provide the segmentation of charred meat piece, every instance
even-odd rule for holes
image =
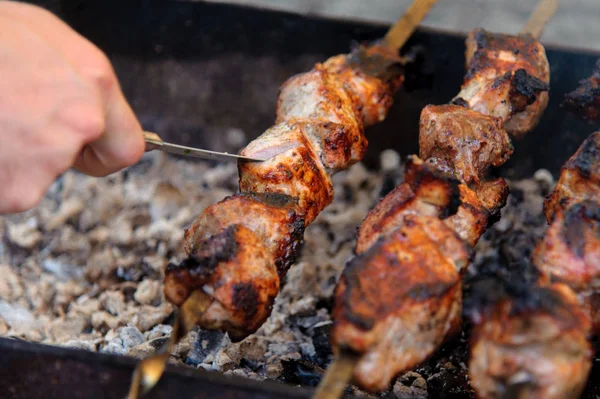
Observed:
[[[455,213],[459,202],[459,193],[458,182],[453,179],[447,178],[435,173],[432,169],[427,167],[420,159],[413,156],[406,166],[405,177],[405,182],[397,187],[379,202],[375,208],[371,210],[359,228],[356,249],[357,254],[364,252],[369,248],[381,237],[400,227],[404,220],[403,215],[412,214],[437,217],[446,213]]]
[[[572,92],[566,94],[563,104],[564,108],[582,117],[584,120],[595,121],[600,119],[600,60],[598,60],[596,64],[596,68],[593,73],[589,78],[580,81],[580,86]]]
[[[544,47],[530,35],[515,36],[488,32],[482,29],[476,29],[469,33],[466,42],[466,54],[467,73],[460,92],[454,100],[464,102],[472,109],[483,114],[501,118],[506,125],[506,131],[512,136],[519,138],[536,126],[548,102],[550,71]]]
[[[297,202],[296,198],[278,194],[240,193],[229,197],[207,208],[185,232],[184,247],[187,257],[194,253],[197,246],[201,245],[213,235],[218,233],[233,225],[240,224],[255,232],[259,238],[263,240],[269,252],[274,254],[279,275],[283,277],[294,260],[302,242],[304,230],[304,220],[296,213],[295,209]]]
[[[554,218],[543,239],[536,248],[533,255],[533,261],[551,280],[566,283],[577,291],[600,286],[600,203],[590,200],[586,200],[570,206],[567,210],[555,213]]]
[[[326,151],[325,158],[326,166],[335,169],[343,169],[363,158],[367,145],[367,141],[363,134],[363,124],[360,119],[359,106],[359,100],[354,97],[352,92],[347,90],[337,74],[329,73],[324,67],[317,65],[313,71],[295,76],[291,78],[283,84],[278,102],[276,123],[289,122],[295,120],[310,122],[320,121],[322,128],[315,130],[324,142],[323,147]]]
[[[460,194],[460,205],[456,213],[444,220],[445,224],[454,230],[458,234],[460,238],[471,246],[474,247],[487,227],[488,223],[489,213],[480,200],[477,194],[466,185],[462,184],[459,186]]]
[[[384,390],[395,375],[416,365],[429,356],[455,327],[460,322],[461,266],[467,264],[468,252],[461,240],[437,217],[406,214],[400,228],[380,240],[368,250],[352,260],[343,271],[335,294],[337,299],[333,312],[335,321],[332,331],[332,342],[337,347],[345,347],[364,354],[355,368],[354,379],[363,388],[372,391]]]
[[[554,218],[543,239],[536,248],[533,254],[533,261],[545,276],[547,280],[565,283],[578,294],[583,307],[590,316],[595,334],[600,332],[600,322],[598,301],[600,297],[598,289],[600,285],[600,204],[592,200],[586,200],[573,204],[564,211],[559,211],[554,214]]]
[[[482,114],[466,108],[454,105],[443,105],[439,106],[427,105],[421,113],[419,142],[420,150],[420,157],[425,160],[436,158],[435,164],[445,164],[449,169],[454,171],[456,178],[467,184],[478,184],[489,168],[499,166],[505,163],[513,151],[512,145],[500,119]]]
[[[521,292],[516,296],[510,295],[493,303],[479,315],[472,334],[469,370],[471,384],[481,399],[520,398],[559,399],[579,397],[586,383],[591,364],[592,349],[587,339],[590,323],[586,314],[580,309],[576,296],[566,285],[554,284],[549,286],[541,287],[534,285]],[[483,289],[490,291],[490,287],[484,284]]]
[[[259,327],[270,313],[273,301],[279,290],[280,282],[273,254],[268,250],[263,239],[251,230],[241,225],[231,225],[224,230],[195,245],[186,260],[178,265],[171,264],[167,267],[165,282],[165,294],[169,301],[180,306],[194,290],[200,290],[210,298],[210,306],[201,314],[196,315],[204,329],[226,329],[233,341],[241,340]],[[246,267],[238,267],[241,263]]]
[[[298,212],[304,217],[306,225],[310,224],[314,219],[333,199],[333,186],[329,175],[323,166],[314,147],[300,129],[295,128],[286,123],[282,123],[273,127],[250,143],[241,153],[247,156],[270,156],[269,160],[259,163],[239,162],[239,180],[240,190],[244,192],[271,193],[278,193],[298,198]]]
[[[600,202],[600,132],[595,132],[588,137],[582,144],[575,153],[565,164],[562,168],[559,180],[553,192],[546,200],[544,206],[544,211],[548,222],[551,222],[554,214],[559,210],[563,210],[573,203],[588,199],[594,199]]]
[[[394,74],[391,82],[386,82],[372,76],[367,75],[359,69],[351,67],[348,63],[349,59],[349,55],[339,55],[330,58],[324,64],[327,70],[338,75],[338,78],[344,82],[344,86],[348,88],[354,96],[358,98],[359,110],[365,127],[370,126],[383,121],[387,113],[393,102],[392,94],[400,87],[404,80],[403,74]]]

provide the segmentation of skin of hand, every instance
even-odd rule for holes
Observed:
[[[138,162],[145,150],[142,128],[122,92],[111,63],[104,53],[51,13],[37,6],[0,0],[0,214],[21,212],[36,206],[56,178],[71,167],[91,176],[99,177],[108,175]]]

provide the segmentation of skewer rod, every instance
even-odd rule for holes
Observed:
[[[406,11],[388,31],[384,37],[384,41],[387,47],[398,51],[405,43],[426,15],[437,1],[438,0],[415,0]]]
[[[520,34],[531,34],[534,38],[539,39],[544,29],[549,21],[555,13],[558,7],[558,0],[540,0],[535,10],[521,31]]]

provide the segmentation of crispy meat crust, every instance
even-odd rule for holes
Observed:
[[[368,75],[359,70],[348,65],[348,55],[338,55],[331,58],[324,63],[325,67],[330,71],[337,74],[354,96],[358,97],[358,109],[361,115],[365,127],[370,126],[383,121],[387,113],[393,102],[392,93],[404,82],[404,75],[396,75],[392,83],[385,83],[378,79]]]
[[[335,346],[348,347],[365,354],[356,367],[354,377],[360,386],[371,391],[383,390],[394,376],[401,371],[413,367],[431,354],[453,328],[460,317],[460,306],[456,305],[460,292],[460,265],[467,263],[469,253],[460,239],[436,217],[405,214],[400,228],[379,241],[368,250],[352,260],[343,272],[335,294],[337,300],[333,312],[335,322],[332,331],[332,341]]]
[[[555,212],[554,218],[543,239],[536,248],[533,255],[533,261],[543,273],[550,277],[552,281],[564,282],[577,291],[581,291],[593,287],[598,287],[600,283],[600,204],[591,200],[586,200],[575,204],[564,211]]]
[[[566,94],[564,99],[563,106],[566,109],[580,116],[585,120],[594,121],[600,120],[600,60],[598,60],[596,68],[593,73],[589,78],[580,81],[580,86],[572,92]]]
[[[554,214],[559,210],[564,210],[573,203],[588,199],[593,199],[600,200],[600,132],[595,132],[590,135],[582,144],[575,153],[565,164],[562,168],[560,177],[554,190],[550,196],[545,200],[544,209],[547,220],[551,222]]]
[[[542,288],[533,288],[543,300],[534,305],[524,306],[519,303],[519,299],[506,299],[495,304],[473,330],[469,368],[471,383],[480,399],[523,397],[544,399],[578,398],[583,389],[589,373],[592,350],[587,338],[590,323],[586,314],[579,309],[577,298],[567,286],[560,284],[556,284]]]
[[[314,219],[333,199],[333,186],[330,178],[319,159],[314,148],[302,131],[286,126],[277,125],[252,142],[242,151],[242,155],[251,156],[263,150],[263,146],[267,145],[276,140],[289,140],[293,145],[286,147],[284,151],[263,162],[258,163],[246,162],[239,162],[239,180],[240,190],[244,192],[277,193],[294,197],[298,199],[298,213],[303,215],[306,225],[310,224]]]
[[[268,250],[274,255],[279,276],[283,278],[289,267],[295,260],[303,239],[305,221],[295,212],[296,198],[278,194],[266,194],[240,193],[229,197],[207,208],[185,232],[184,241],[184,249],[187,256],[193,253],[198,245],[202,245],[207,239],[232,225],[239,224],[243,225],[256,233],[259,238],[263,240]]]
[[[399,227],[403,222],[403,214],[415,214],[436,217],[445,213],[455,213],[459,202],[459,186],[458,182],[435,173],[434,169],[427,168],[421,160],[414,158],[406,164],[405,183],[397,187],[379,202],[368,214],[359,228],[356,248],[355,252],[359,254],[371,247],[382,235],[386,235]]]
[[[480,176],[484,176],[490,167],[496,167],[505,163],[513,151],[513,147],[500,119],[485,115],[463,107],[454,105],[444,105],[438,106],[428,105],[422,111],[420,121],[420,131],[419,142],[421,158],[427,160],[434,158],[445,164],[454,171],[458,179],[468,184],[480,184]]]
[[[233,341],[240,340],[259,327],[270,312],[274,299],[278,292],[280,283],[273,255],[268,250],[263,239],[246,227],[239,225],[228,226],[222,233],[215,234],[194,247],[193,251],[184,262],[178,265],[170,264],[166,270],[165,293],[168,300],[177,305],[181,305],[193,290],[200,289],[212,299],[211,305],[200,315],[196,315],[202,328],[215,329],[226,329]],[[238,267],[243,263],[245,267]]]
[[[520,138],[538,124],[540,118],[548,103],[548,93],[550,78],[550,71],[544,48],[539,42],[529,35],[514,36],[487,32],[482,29],[474,29],[468,36],[466,42],[466,59],[467,73],[460,92],[455,100],[467,103],[469,107],[475,111],[501,118],[505,124],[506,131],[513,137]]]

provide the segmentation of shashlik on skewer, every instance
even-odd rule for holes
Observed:
[[[526,397],[531,398],[578,398],[584,388],[591,366],[592,347],[588,337],[599,332],[600,321],[598,313],[600,270],[600,131],[589,136],[562,168],[559,180],[553,192],[545,199],[544,210],[550,226],[532,254],[530,267],[535,277],[523,284],[527,270],[519,270],[520,265],[513,268],[511,281],[504,281],[507,290],[515,292],[482,307],[476,314],[469,368],[472,384],[480,398]]]
[[[469,34],[466,43],[467,74],[461,92],[447,105],[424,107],[420,122],[420,154],[408,163],[404,182],[379,202],[360,225],[354,258],[347,264],[336,287],[333,313],[332,344],[344,371],[339,371],[334,360],[314,398],[332,398],[340,396],[339,381],[352,380],[360,387],[372,392],[384,390],[396,375],[417,365],[427,358],[446,340],[460,329],[462,296],[461,277],[471,258],[472,249],[487,227],[497,219],[508,195],[508,186],[503,179],[489,179],[488,171],[505,163],[514,149],[505,127],[510,126],[513,137],[520,137],[537,124],[547,104],[549,67],[543,46],[530,34],[515,36],[490,33],[477,28]],[[347,358],[351,358],[355,368],[347,367]],[[328,389],[336,383],[338,390]]]
[[[600,120],[600,60],[597,60],[596,67],[591,76],[579,82],[581,85],[571,92],[566,94],[563,104],[564,108],[580,116],[589,121],[595,121]]]
[[[304,230],[333,199],[332,175],[361,160],[368,146],[363,128],[383,120],[392,102],[393,95],[404,79],[395,61],[399,58],[393,52],[383,53],[381,47],[375,46],[357,52],[371,52],[391,66],[385,81],[367,74],[353,65],[355,54],[333,57],[309,71],[292,77],[283,84],[277,106],[276,124],[246,146],[240,153],[269,159],[259,163],[239,162],[239,192],[207,208],[185,232],[184,247],[187,258],[181,263],[167,266],[165,281],[165,294],[168,300],[180,307],[195,290],[207,303],[207,309],[194,322],[204,329],[218,329],[228,332],[233,341],[241,340],[258,329],[269,315],[280,285],[302,242]]]
[[[165,297],[181,309],[175,323],[180,336],[197,326],[206,329],[217,329],[227,332],[233,341],[239,341],[256,331],[268,317],[287,270],[293,262],[303,240],[304,230],[333,199],[332,175],[361,160],[367,148],[364,128],[384,120],[392,103],[394,94],[404,82],[403,65],[407,60],[399,57],[400,48],[437,0],[415,0],[405,13],[380,41],[355,48],[350,54],[338,55],[316,65],[311,71],[293,76],[283,84],[278,101],[275,124],[241,151],[241,155],[256,155],[269,160],[259,163],[238,163],[240,193],[230,196],[207,208],[185,232],[184,247],[186,258],[179,264],[170,264],[165,272]],[[160,379],[166,359],[160,355],[143,360],[137,367],[130,387],[129,398],[134,398],[151,388]]]

